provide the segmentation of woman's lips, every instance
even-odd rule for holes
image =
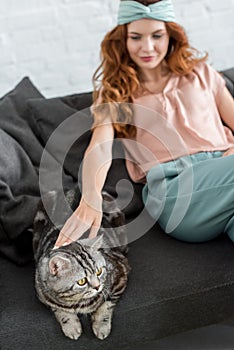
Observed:
[[[141,57],[141,60],[145,62],[149,62],[153,60],[154,57],[152,56],[149,56],[145,57]]]

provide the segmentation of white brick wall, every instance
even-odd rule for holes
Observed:
[[[99,62],[99,53],[100,43],[106,32],[115,26],[116,17],[119,0],[0,0],[0,97],[12,88],[24,76],[28,75],[46,97],[61,95],[92,90],[91,77]],[[210,56],[209,61],[217,70],[234,67],[234,0],[174,0],[177,19],[186,29],[192,45],[201,50],[207,50]]]

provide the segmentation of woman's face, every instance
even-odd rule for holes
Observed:
[[[158,67],[165,57],[167,53],[168,49],[169,41],[169,36],[167,32],[166,27],[164,22],[150,19],[142,19],[129,23],[127,26],[127,43],[126,43],[128,52],[131,58],[135,63],[141,70],[150,70]]]

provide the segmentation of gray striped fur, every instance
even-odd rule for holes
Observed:
[[[92,330],[98,339],[105,339],[110,333],[114,307],[126,288],[130,268],[126,257],[127,249],[127,238],[124,223],[124,215],[117,207],[113,197],[104,191],[103,196],[103,219],[99,234],[95,240],[82,239],[69,245],[52,250],[61,227],[55,227],[51,222],[41,203],[35,216],[34,225],[33,247],[36,266],[35,281],[35,286],[39,300],[52,309],[65,335],[72,339],[78,339],[82,332],[82,327],[79,318],[79,314],[91,314]],[[57,211],[60,193],[50,191],[44,201],[50,201],[51,213]],[[68,202],[72,208],[77,206],[76,190],[69,190],[66,196]],[[82,286],[77,283],[85,279],[86,283]]]

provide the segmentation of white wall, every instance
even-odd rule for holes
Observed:
[[[0,0],[0,96],[12,89],[21,78],[27,75],[46,97],[61,95],[92,90],[91,77],[99,62],[99,53],[100,43],[106,32],[115,26],[119,0]],[[219,70],[234,66],[234,0],[174,0],[175,11],[178,20],[186,29],[192,44],[202,50],[207,50],[210,55],[210,63]]]

